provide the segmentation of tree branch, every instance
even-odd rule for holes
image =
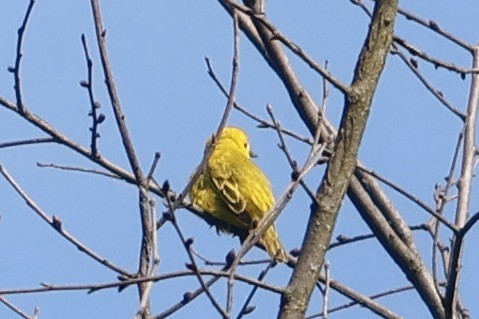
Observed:
[[[140,276],[146,276],[149,270],[152,252],[153,230],[154,224],[147,208],[148,196],[148,188],[147,181],[140,167],[133,143],[128,130],[116,87],[112,70],[109,60],[106,42],[106,31],[103,26],[100,8],[98,0],[91,0],[91,4],[97,42],[102,64],[106,84],[112,107],[120,134],[122,142],[130,164],[131,169],[135,177],[136,184],[139,190],[139,202],[141,225],[142,232],[140,258],[139,263],[139,272]],[[142,284],[138,285],[140,300],[144,294],[144,291],[148,285]],[[144,307],[144,312],[142,318],[147,319],[149,316],[149,302],[148,306]],[[96,152],[91,154],[96,156]]]
[[[279,318],[299,318],[304,316],[315,282],[318,277],[324,261],[324,256],[331,239],[338,213],[353,173],[356,167],[358,150],[366,124],[372,99],[381,73],[384,67],[393,35],[393,30],[398,4],[395,0],[388,1],[378,1],[374,9],[373,16],[369,31],[358,60],[353,81],[345,99],[344,111],[332,154],[322,182],[316,194],[317,202],[312,204],[310,217],[305,238],[302,245],[302,251],[297,264],[283,298]]]
[[[455,223],[457,228],[462,229],[466,224],[469,215],[472,184],[476,154],[476,146],[475,142],[477,115],[479,104],[479,74],[472,74],[470,93],[467,111],[467,116],[464,127],[463,154],[461,173],[458,183],[458,202],[456,210]],[[448,269],[449,276],[448,276],[445,301],[446,313],[449,318],[454,318],[456,310],[458,287],[458,280],[460,269],[459,263],[461,258],[463,240],[463,235],[458,235],[453,239],[450,262]],[[473,48],[473,68],[479,68],[479,45]]]

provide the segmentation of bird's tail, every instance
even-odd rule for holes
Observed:
[[[278,234],[274,225],[271,225],[265,232],[262,237],[261,242],[270,256],[279,262],[288,262],[287,255],[279,239]]]

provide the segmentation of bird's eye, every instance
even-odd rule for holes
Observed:
[[[244,143],[244,148],[247,149],[248,147],[248,143]]]

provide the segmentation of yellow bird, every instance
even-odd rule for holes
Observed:
[[[251,160],[252,154],[246,133],[237,127],[225,127],[222,132],[204,170],[196,182],[192,187],[189,195],[193,205],[210,214],[213,219],[220,222],[215,224],[221,231],[230,232],[240,229],[243,233],[236,233],[243,241],[249,230],[254,228],[262,217],[274,207],[274,197],[269,181],[259,167]],[[273,223],[264,233],[259,243],[268,253],[271,257],[281,262],[287,262],[287,257]],[[211,138],[207,143],[205,153],[211,143]]]

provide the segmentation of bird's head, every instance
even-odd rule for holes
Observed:
[[[248,137],[244,131],[239,128],[230,126],[232,127],[226,127],[224,128],[218,141],[218,143],[229,143],[239,151],[249,158],[257,156],[251,151],[249,142]]]

